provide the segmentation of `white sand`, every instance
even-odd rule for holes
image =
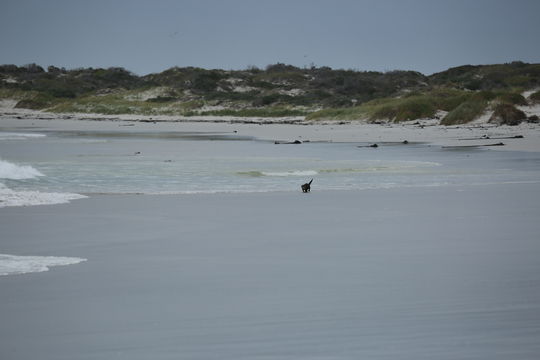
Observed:
[[[348,122],[306,122],[303,117],[266,118],[220,117],[215,116],[193,117],[166,116],[118,115],[111,116],[96,114],[59,114],[13,108],[14,103],[6,100],[0,103],[0,131],[14,131],[19,129],[32,130],[79,130],[135,132],[140,131],[199,131],[232,132],[237,131],[238,135],[243,135],[275,141],[318,141],[375,143],[408,141],[413,142],[424,142],[442,146],[487,145],[502,142],[505,146],[490,147],[495,150],[529,151],[540,152],[540,124],[523,123],[517,126],[498,126],[488,123],[489,113],[470,124],[455,126],[441,126],[438,119],[424,119],[396,124],[392,123],[382,124],[368,124],[362,121]],[[528,115],[540,115],[540,105],[521,107]],[[510,138],[520,135],[524,138]]]

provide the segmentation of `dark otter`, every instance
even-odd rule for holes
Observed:
[[[304,183],[306,184],[301,185],[302,192],[306,193],[309,192],[310,192],[310,186],[313,180],[312,178],[311,181],[308,183]]]

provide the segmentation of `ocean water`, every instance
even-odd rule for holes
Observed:
[[[292,359],[536,360],[540,351],[540,251],[538,214],[540,201],[540,157],[534,153],[504,152],[487,149],[445,149],[427,144],[382,144],[374,150],[355,143],[308,143],[287,146],[231,134],[192,133],[0,132],[0,276],[0,306],[0,359],[141,359],[259,359]],[[299,185],[314,178],[311,195],[301,194]],[[157,197],[121,194],[164,194]],[[31,206],[71,202],[67,205]]]
[[[299,191],[301,184],[314,178],[312,189],[316,191],[333,190],[359,190],[385,188],[449,186],[539,182],[540,176],[540,161],[536,154],[518,153],[498,153],[485,149],[449,149],[421,144],[382,143],[377,149],[363,147],[357,143],[330,143],[276,144],[234,134],[178,132],[174,133],[106,132],[66,132],[26,133],[0,132],[0,206],[34,205],[64,202],[98,194],[173,194],[239,192]]]

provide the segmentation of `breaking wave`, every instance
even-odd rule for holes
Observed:
[[[86,198],[86,196],[72,193],[52,193],[36,191],[16,191],[9,188],[0,182],[0,207],[17,206],[43,205],[67,203],[71,200]],[[0,160],[0,179],[13,180],[19,180],[32,179],[44,176],[39,170],[27,165],[18,165],[4,160]]]
[[[41,172],[34,168],[30,166],[26,165],[17,165],[0,159],[0,178],[4,179],[19,180],[26,179],[30,179],[41,176],[45,176]]]
[[[4,254],[0,254],[0,276],[31,273],[48,271],[51,266],[62,266],[71,265],[86,261],[87,259],[72,257],[37,256],[17,256]]]

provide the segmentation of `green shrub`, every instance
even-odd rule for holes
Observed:
[[[352,107],[350,108],[333,108],[325,109],[310,113],[306,116],[306,120],[357,120],[366,119],[368,116],[365,110],[360,107]]]
[[[25,91],[15,88],[1,88],[0,86],[0,99],[7,99],[20,100],[28,97],[33,93],[31,92]]]
[[[182,113],[193,109],[180,105],[188,100],[238,109],[265,107],[287,109],[307,109],[322,108],[326,110],[312,114],[309,118],[360,119],[389,119],[400,121],[433,116],[438,109],[452,113],[449,118],[471,112],[475,104],[493,101],[521,105],[526,103],[518,92],[540,86],[540,64],[515,63],[472,66],[466,65],[428,76],[413,71],[394,71],[384,72],[347,70],[322,67],[300,68],[284,64],[269,65],[265,70],[253,68],[245,70],[209,70],[195,67],[171,68],[160,73],[138,76],[122,68],[94,69],[90,68],[67,70],[50,66],[47,72],[35,65],[19,67],[14,65],[0,66],[0,90],[24,93],[18,97],[8,94],[7,97],[20,100],[19,107],[65,109],[71,111],[131,112],[144,114],[153,113]],[[161,92],[159,97],[140,102],[140,92],[157,87],[165,87],[179,91]],[[235,84],[253,87],[253,92],[234,92]],[[285,91],[300,89],[298,96],[288,96]],[[540,102],[540,95],[531,95],[531,102]],[[115,98],[111,94],[124,94]]]
[[[38,110],[44,109],[50,106],[52,102],[42,99],[25,99],[18,101],[14,108],[20,108]]]
[[[177,98],[176,97],[168,96],[159,96],[155,98],[151,98],[145,101],[149,102],[153,102],[157,103],[170,102],[177,100]]]
[[[284,72],[269,72],[261,73],[254,75],[254,81],[260,81],[274,83],[280,83],[278,82],[297,84],[306,81],[305,76],[299,72],[286,71]]]
[[[452,89],[437,89],[425,94],[429,101],[433,102],[435,106],[438,110],[450,111],[454,109],[462,103],[468,100],[472,96],[470,92],[460,90]]]
[[[201,93],[208,92],[212,91],[216,89],[219,81],[224,77],[220,72],[216,71],[208,71],[202,70],[197,72],[196,72],[191,82],[191,88],[197,92]]]
[[[488,102],[481,98],[471,98],[471,99],[461,104],[451,111],[442,119],[441,124],[444,125],[451,125],[464,124],[472,121],[481,115],[486,109]]]
[[[526,99],[520,94],[516,93],[506,93],[500,95],[495,99],[499,101],[499,102],[516,105],[526,105],[528,104]]]
[[[14,108],[23,108],[27,109],[40,110],[45,109],[55,104],[58,100],[48,94],[38,93],[36,94],[32,94],[29,96],[25,97],[17,102]]]
[[[491,123],[495,123],[501,125],[509,125],[513,126],[518,125],[527,118],[526,114],[522,111],[518,109],[513,105],[508,103],[500,103],[495,106],[494,111],[489,121]]]
[[[259,107],[262,106],[267,106],[276,103],[280,102],[287,103],[291,103],[290,99],[294,98],[290,96],[277,93],[272,93],[274,94],[271,94],[256,98],[253,102],[253,106]]]
[[[373,119],[382,119],[387,118],[392,119],[397,122],[416,119],[420,118],[433,117],[437,110],[433,102],[429,99],[423,96],[413,96],[415,97],[406,98],[401,101],[397,101],[393,104],[391,103],[380,107],[371,117]]]
[[[372,100],[359,105],[359,106],[342,109],[325,109],[308,115],[308,119],[354,120],[357,119],[368,119],[372,121],[376,120],[387,119],[396,121],[415,120],[413,119],[433,117],[437,110],[451,111],[467,100],[471,98],[473,93],[460,90],[450,89],[437,89],[432,91],[424,93],[410,93],[400,98],[381,98]]]
[[[188,115],[217,116],[226,116],[249,117],[278,117],[301,116],[306,116],[306,111],[296,109],[292,109],[280,107],[266,107],[264,108],[252,108],[239,110],[231,109],[225,109],[221,110],[211,111],[196,113],[191,113]]]
[[[179,104],[182,109],[186,111],[193,110],[201,107],[205,104],[202,101],[194,100],[191,101],[183,102]]]
[[[540,103],[540,91],[537,91],[535,92],[529,96],[529,100],[534,103]]]
[[[259,91],[237,92],[233,92],[219,91],[215,90],[202,94],[201,98],[208,100],[221,100],[234,101],[251,102],[256,100],[259,95]]]
[[[481,91],[473,93],[470,97],[473,101],[478,101],[482,100],[486,101],[490,101],[494,99],[502,93],[498,92],[490,91],[483,90],[485,91]]]
[[[505,79],[505,82],[508,86],[513,87],[527,87],[531,81],[531,77],[526,75],[515,75],[517,76],[512,76]]]

